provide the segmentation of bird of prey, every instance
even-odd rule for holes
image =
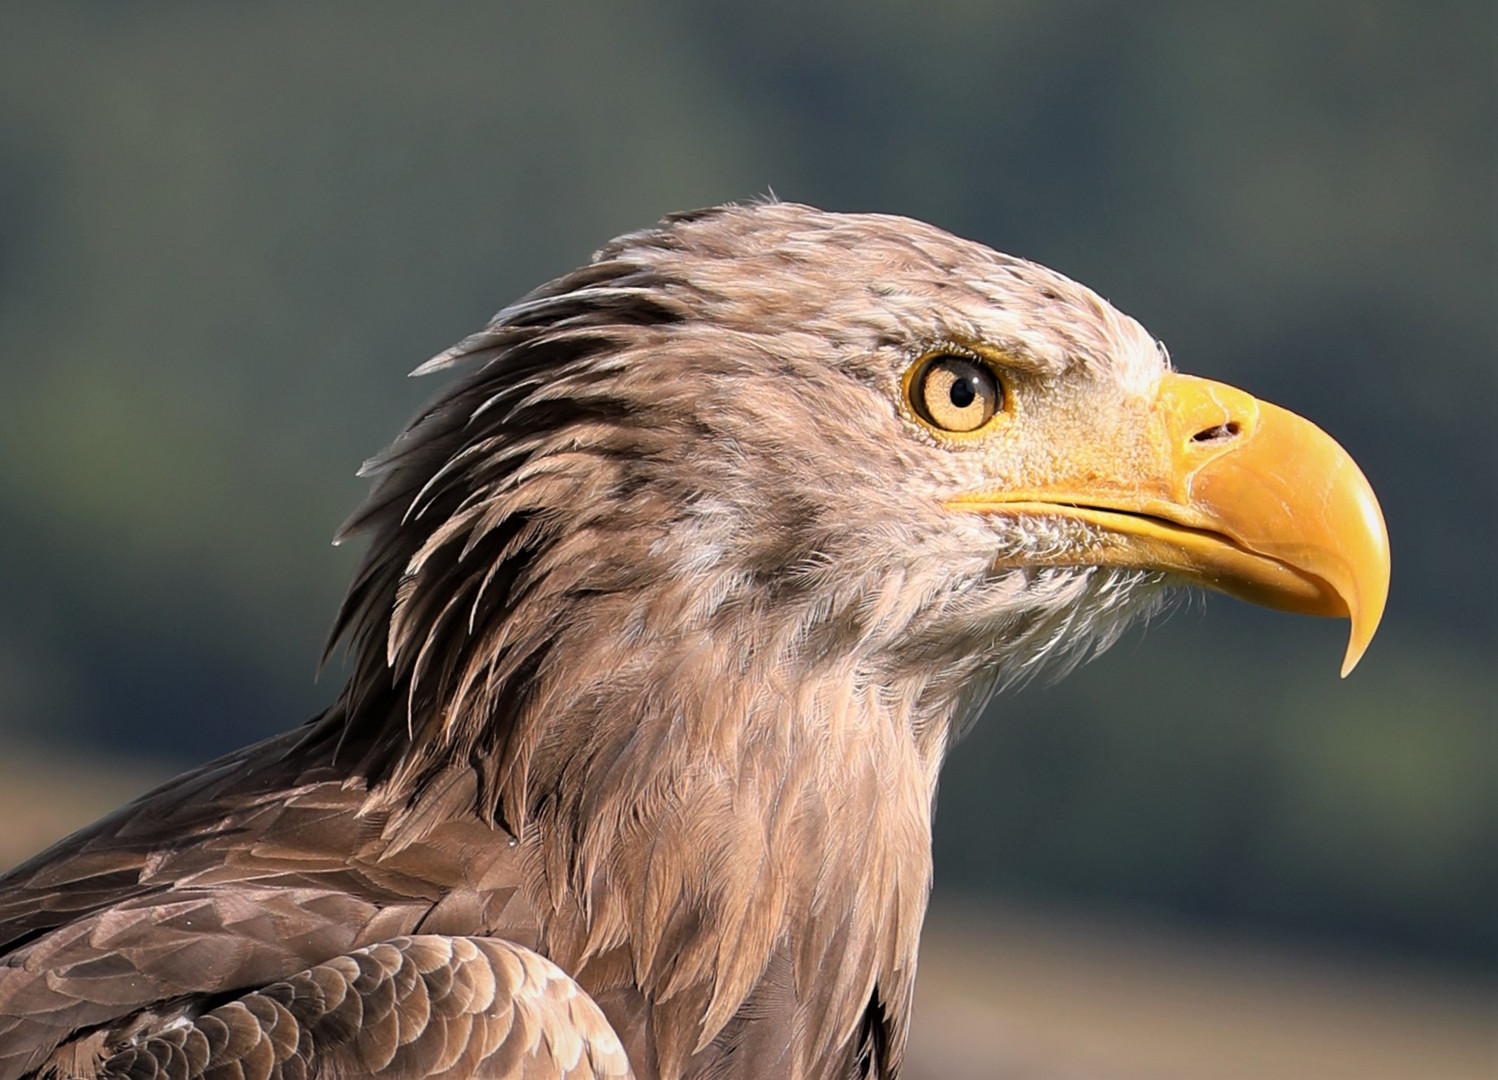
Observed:
[[[1313,424],[1231,387],[1179,374],[1143,327],[1062,275],[908,219],[770,203],[685,213],[610,242],[586,265],[534,290],[419,370],[460,372],[367,469],[373,493],[344,529],[370,542],[334,627],[349,653],[349,679],[333,706],[301,727],[182,775],[0,878],[0,1077],[369,1077],[887,1080],[899,1074],[931,870],[931,822],[938,771],[954,740],[999,686],[1097,651],[1178,584],[1203,586],[1290,611],[1351,618],[1347,668],[1363,653],[1382,613],[1388,578],[1387,536],[1372,490],[1345,451]]]

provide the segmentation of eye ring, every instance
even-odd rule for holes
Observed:
[[[906,381],[906,395],[911,409],[923,421],[944,435],[971,436],[983,430],[1004,407],[1004,387],[990,365],[973,356],[949,350],[941,350],[925,355],[912,366]]]

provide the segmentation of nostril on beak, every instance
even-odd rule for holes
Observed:
[[[1223,424],[1216,425],[1198,432],[1192,437],[1192,441],[1197,443],[1219,441],[1237,436],[1241,430],[1238,421],[1230,421]]]

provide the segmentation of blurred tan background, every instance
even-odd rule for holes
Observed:
[[[905,213],[1057,268],[1095,287],[1162,337],[1183,370],[1228,380],[1314,418],[1349,448],[1384,499],[1396,565],[1386,624],[1356,674],[1336,680],[1344,629],[1213,600],[1190,602],[1062,683],[1001,698],[948,765],[937,825],[937,895],[925,952],[913,1055],[919,1077],[1470,1077],[1498,1075],[1498,670],[1498,587],[1490,564],[1498,522],[1498,17],[1491,3],[1335,1],[1312,5],[1106,2],[546,5],[222,3],[11,3],[0,19],[0,865],[8,865],[176,769],[302,721],[332,698],[340,672],[312,670],[354,555],[326,543],[363,490],[353,471],[435,387],[402,376],[527,288],[581,261],[605,239],[676,209],[773,192],[830,208]]]

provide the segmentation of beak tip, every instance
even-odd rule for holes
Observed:
[[[1382,582],[1384,586],[1379,593],[1377,607],[1363,612],[1355,608],[1349,613],[1352,623],[1348,645],[1341,668],[1341,677],[1346,678],[1356,667],[1364,655],[1374,636],[1381,621],[1387,594],[1387,560],[1383,562],[1384,573]]]
[[[1348,646],[1340,676],[1345,679],[1357,665],[1366,651],[1381,622],[1388,596],[1390,577],[1390,560],[1387,530],[1380,509],[1368,488],[1366,493],[1371,509],[1366,535],[1370,546],[1361,560],[1361,581],[1357,590],[1362,602],[1350,604],[1349,616],[1352,623]]]

